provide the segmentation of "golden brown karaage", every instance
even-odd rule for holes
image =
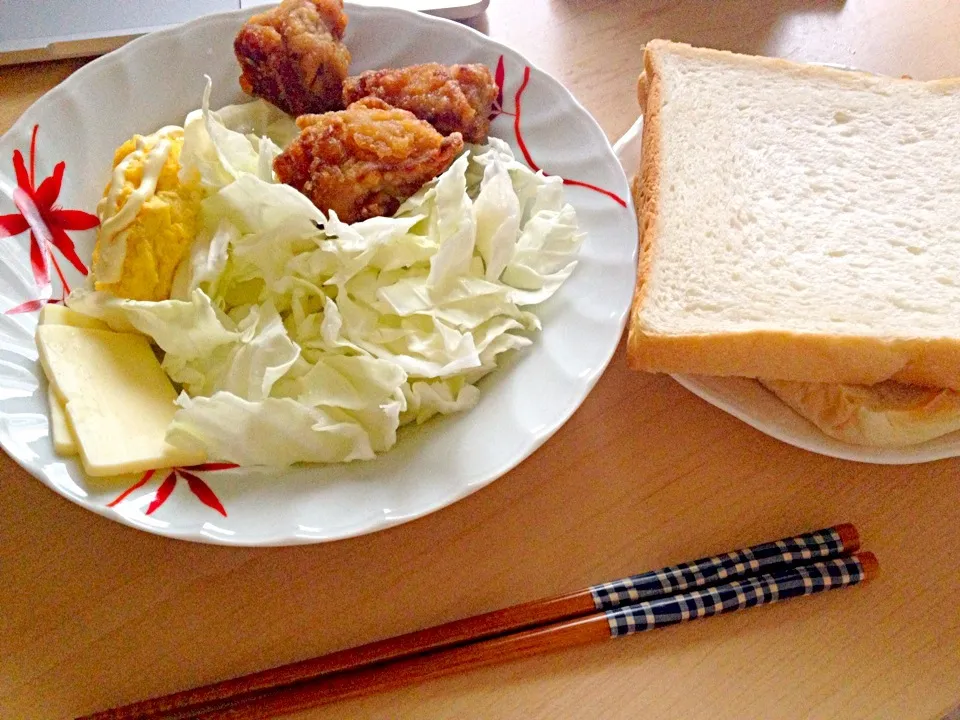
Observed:
[[[444,66],[435,62],[396,69],[371,70],[345,80],[343,87],[344,104],[349,104],[367,96],[378,97],[393,106],[410,111],[419,118],[428,122],[444,135],[459,131],[467,143],[482,143],[486,141],[489,128],[492,105],[498,94],[498,88],[488,67],[478,64]]]
[[[407,111],[395,108],[376,98],[366,98],[348,106],[345,110],[296,118],[302,133],[274,160],[274,168],[279,180],[296,188],[309,197],[318,208],[326,213],[332,210],[345,222],[354,222],[376,216],[392,215],[402,203],[423,185],[447,169],[464,146],[459,132],[444,137],[428,124]]]
[[[321,112],[342,108],[342,83],[347,74],[351,56],[342,41],[348,18],[343,11],[343,0],[284,0],[279,6],[251,17],[235,38],[234,50],[242,69],[240,84],[245,92],[267,100],[286,112],[295,115]]]

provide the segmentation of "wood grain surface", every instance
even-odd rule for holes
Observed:
[[[5,458],[0,462],[0,718],[63,718],[242,674],[660,566],[836,523],[854,521],[884,569],[878,580],[861,589],[806,599],[478,671],[298,714],[297,718],[842,718],[940,719],[960,701],[960,459],[907,467],[877,467],[820,457],[774,441],[694,397],[668,378],[628,372],[621,349],[589,398],[562,430],[516,470],[471,497],[427,518],[374,535],[331,544],[277,549],[233,549],[165,540],[101,519],[49,491]],[[472,22],[563,81],[615,140],[636,118],[634,89],[644,42],[654,37],[925,78],[960,75],[960,3],[955,0],[620,0],[493,0],[487,16]],[[0,68],[0,129],[6,129],[36,98],[83,63],[71,62]]]

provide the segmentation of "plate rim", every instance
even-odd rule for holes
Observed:
[[[202,525],[181,529],[169,527],[163,528],[141,523],[111,507],[69,494],[45,477],[38,474],[16,455],[4,450],[4,454],[45,486],[70,502],[107,519],[160,538],[232,547],[281,547],[332,542],[371,534],[422,518],[452,505],[498,480],[529,458],[569,420],[583,404],[615,356],[629,316],[629,303],[619,310],[615,325],[617,329],[616,340],[610,343],[602,358],[589,373],[580,373],[577,393],[567,409],[532,433],[530,443],[487,475],[484,480],[459,486],[441,500],[402,516],[377,515],[369,521],[357,524],[344,531],[333,530],[329,536],[307,536],[294,534],[293,529],[241,538],[203,533]],[[530,69],[531,74],[555,85],[581,115],[581,119],[591,124],[603,142],[602,150],[620,176],[625,194],[625,210],[635,217],[628,179],[607,134],[596,119],[561,81],[545,71],[519,51],[467,25],[445,18],[394,7],[362,5],[346,2],[345,7],[350,15],[380,16],[385,15],[402,16],[428,26],[442,25],[476,39],[507,56],[514,56]],[[162,36],[173,37],[200,25],[250,17],[250,8],[208,14],[179,25],[147,33],[106,54],[92,60],[47,91],[30,104],[0,137],[1,143],[29,126],[32,116],[58,100],[58,95],[85,81],[88,76],[131,54]],[[633,245],[630,261],[635,269],[639,250],[639,234],[635,223],[630,223]],[[49,410],[44,413],[49,421]]]

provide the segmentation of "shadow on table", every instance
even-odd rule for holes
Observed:
[[[779,27],[790,17],[800,15],[834,15],[843,11],[845,0],[721,0],[617,0],[616,4],[605,0],[551,0],[552,10],[575,23],[582,14],[600,7],[614,5],[617,21],[634,26],[641,25],[645,39],[664,38],[699,46],[711,47],[749,54],[764,54]]]

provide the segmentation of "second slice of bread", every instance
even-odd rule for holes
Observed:
[[[628,355],[631,366],[642,370],[865,384],[889,380],[960,389],[960,81],[921,82],[887,78],[653,41],[645,51],[643,159],[634,189],[641,223],[642,247],[638,286],[630,320]]]
[[[760,380],[762,384],[796,412],[811,422],[828,436],[856,445],[879,447],[903,447],[920,443],[960,430],[960,393],[949,389],[925,388],[888,381],[869,386],[775,380]]]

